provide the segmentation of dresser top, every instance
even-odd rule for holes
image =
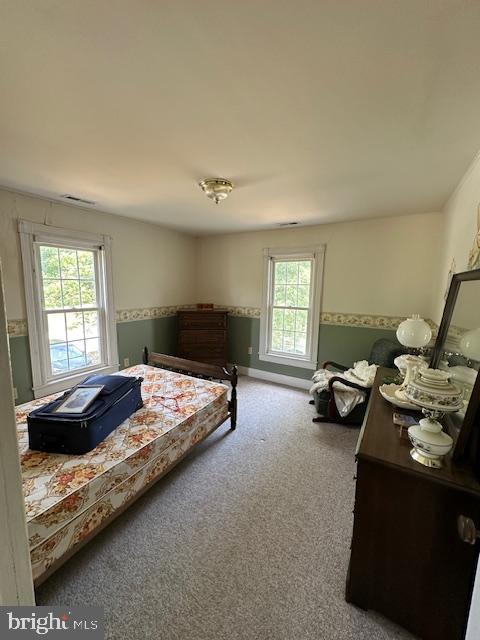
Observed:
[[[370,461],[400,469],[408,473],[422,476],[427,479],[480,494],[480,483],[475,477],[469,465],[457,466],[452,464],[451,455],[446,457],[443,469],[434,469],[428,468],[416,462],[411,458],[410,453],[412,446],[409,439],[399,437],[399,427],[393,423],[393,414],[396,410],[401,413],[407,413],[421,417],[420,411],[416,414],[393,406],[382,397],[378,389],[386,378],[390,378],[399,372],[395,370],[379,367],[372,390],[369,407],[360,436],[357,451],[357,459]]]
[[[228,309],[224,308],[203,308],[199,309],[193,308],[191,309],[184,309],[178,310],[178,313],[228,313]]]

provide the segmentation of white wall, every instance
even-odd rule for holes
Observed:
[[[448,274],[453,260],[455,260],[455,272],[461,272],[468,269],[468,259],[469,253],[473,246],[476,234],[480,231],[478,219],[478,209],[480,205],[480,154],[478,154],[455,191],[450,198],[445,207],[445,230],[443,252],[443,259],[440,274],[440,288],[437,293],[436,322],[440,321],[444,303],[444,294],[447,284]]]
[[[438,267],[441,255],[443,232],[443,217],[439,212],[306,227],[200,237],[198,249],[197,294],[198,301],[237,306],[261,307],[262,289],[262,248],[267,247],[307,246],[314,244],[326,244],[324,283],[322,311],[401,316],[417,312],[430,319],[438,290],[432,285],[438,277]]]
[[[123,217],[61,204],[0,189],[0,255],[3,262],[7,315],[9,320],[26,318],[22,268],[18,228],[18,218],[65,228],[107,234],[113,238],[113,266],[115,305],[117,309],[124,309],[186,304],[190,304],[195,298],[195,286],[194,281],[196,250],[195,237],[154,225]]]
[[[3,275],[0,260],[0,361],[3,365],[0,369],[0,396],[3,400],[0,404],[0,437],[1,441],[0,454],[0,547],[2,551],[0,555],[0,606],[10,605],[35,605],[25,512],[23,503],[22,482],[12,390],[12,379],[10,369],[3,364],[9,361],[9,348],[4,300]]]

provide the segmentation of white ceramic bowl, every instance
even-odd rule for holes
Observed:
[[[418,406],[408,402],[404,402],[396,395],[396,391],[400,389],[401,385],[389,384],[384,384],[379,387],[379,390],[382,397],[393,405],[400,408],[419,411],[420,409]]]

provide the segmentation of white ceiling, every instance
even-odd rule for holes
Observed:
[[[96,201],[99,209],[201,233],[262,228],[293,220],[307,224],[439,210],[455,187],[480,146],[480,1],[474,0],[6,0],[0,4],[0,185],[53,198],[69,193]],[[230,178],[238,185],[227,201],[217,206],[200,191],[196,181],[209,175]]]

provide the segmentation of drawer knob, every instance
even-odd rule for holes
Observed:
[[[477,530],[474,521],[470,518],[463,515],[459,515],[457,521],[457,530],[460,538],[465,544],[475,545],[477,539],[480,538],[480,530]]]

